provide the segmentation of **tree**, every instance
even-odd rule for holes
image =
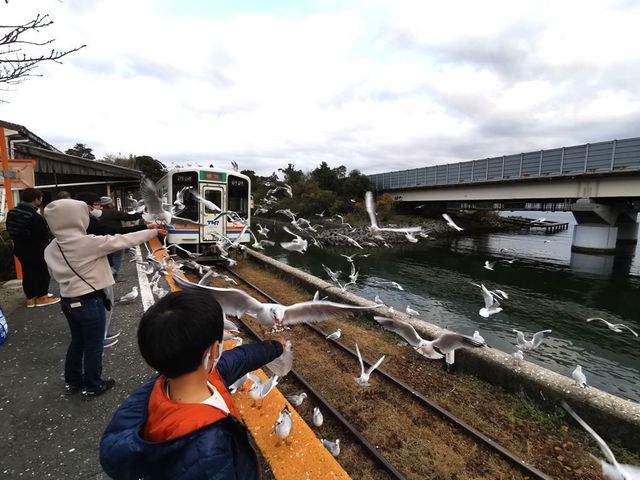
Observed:
[[[363,199],[366,191],[371,189],[371,183],[369,179],[366,175],[361,174],[359,170],[352,170],[344,181],[343,186],[343,193],[346,197],[358,199]]]
[[[95,160],[95,157],[92,152],[92,149],[88,147],[82,143],[76,143],[75,146],[65,151],[66,155],[71,155],[82,158],[93,160]]]
[[[338,188],[338,177],[335,169],[331,169],[326,162],[322,162],[316,169],[311,172],[311,176],[318,182],[319,187],[323,190],[327,190],[337,192]]]
[[[0,25],[0,84],[14,85],[23,82],[29,77],[42,76],[34,73],[40,63],[49,61],[60,63],[60,59],[85,47],[84,45],[67,50],[57,50],[49,47],[56,39],[41,39],[40,32],[54,24],[48,14],[37,14],[32,20],[16,25]]]
[[[304,178],[304,174],[302,170],[296,170],[294,164],[289,163],[286,169],[279,168],[278,170],[284,174],[284,182],[292,186],[300,181]]]
[[[140,171],[147,177],[156,183],[167,171],[167,167],[163,163],[156,159],[150,156],[138,156],[134,157],[134,168]]]

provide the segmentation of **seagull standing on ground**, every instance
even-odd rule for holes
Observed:
[[[481,343],[486,343],[485,340],[480,334],[478,330],[475,330],[472,337],[474,339]]]
[[[302,393],[293,395],[287,395],[286,398],[292,405],[297,407],[301,405],[307,397],[307,393],[303,392]]]
[[[338,439],[337,438],[335,442],[332,442],[326,439],[322,438],[321,442],[334,457],[337,457],[340,453],[340,440]]]
[[[582,371],[582,368],[579,364],[574,370],[571,375],[572,377],[575,381],[577,386],[581,387],[582,388],[587,388],[588,386],[587,382],[586,377]]]
[[[292,417],[291,413],[288,409],[288,405],[285,405],[278,417],[274,425],[273,431],[278,438],[276,446],[280,445],[281,440],[286,440],[290,434],[292,429]]]
[[[319,408],[318,407],[314,407],[313,412],[313,424],[317,427],[318,427],[322,426],[323,422],[323,416]]]
[[[331,340],[336,340],[340,338],[341,336],[341,330],[339,327],[337,330],[330,334],[325,337],[326,339]]]
[[[139,294],[138,287],[134,286],[131,291],[119,298],[114,304],[115,305],[125,304],[130,303],[135,300],[138,296]]]

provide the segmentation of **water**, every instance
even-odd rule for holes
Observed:
[[[509,353],[515,352],[515,328],[529,334],[546,328],[554,331],[540,349],[525,355],[525,359],[569,377],[577,364],[582,365],[589,384],[618,396],[640,402],[640,339],[628,333],[616,334],[599,322],[585,323],[588,317],[602,317],[613,323],[622,322],[640,333],[640,247],[633,246],[623,257],[572,255],[570,248],[574,220],[570,213],[513,212],[509,214],[571,223],[569,230],[550,235],[523,232],[486,234],[470,237],[455,237],[389,249],[383,248],[369,250],[370,258],[355,258],[360,274],[357,286],[350,291],[370,299],[378,294],[384,302],[403,312],[408,305],[422,313],[420,319],[467,335],[478,329],[489,345]],[[305,255],[285,251],[277,246],[265,251],[274,258],[327,280],[322,263],[334,270],[349,272],[349,266],[340,253],[356,253],[354,248],[310,248]],[[504,311],[486,320],[477,313],[483,303],[480,290],[471,283],[483,283],[490,289],[503,289],[511,297],[502,303]],[[483,268],[484,261],[517,258],[513,265],[498,261],[493,272]],[[396,281],[404,287],[404,291],[381,285],[379,281]],[[289,236],[276,232],[272,239],[280,240]],[[500,249],[513,249],[501,253]]]

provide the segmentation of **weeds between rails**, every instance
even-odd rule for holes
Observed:
[[[342,320],[329,320],[322,323],[322,328],[329,332],[339,327],[343,332],[343,341],[352,348],[355,338],[364,354],[368,356],[367,347],[371,350],[371,357],[388,354],[383,368],[406,383],[413,389],[429,397],[465,421],[486,434],[553,478],[601,479],[600,468],[587,454],[598,452],[589,436],[556,411],[550,411],[538,408],[534,400],[521,393],[513,393],[471,375],[446,375],[438,362],[428,361],[414,352],[396,336],[383,330],[364,316]],[[367,400],[365,396],[376,397],[375,393],[345,388],[332,377],[341,377],[345,385],[350,385],[358,368],[356,359],[346,365],[341,355],[324,369],[308,358],[317,355],[317,348],[309,348],[307,336],[302,336],[295,341],[296,365],[314,385],[324,385],[329,391],[326,395],[345,412],[359,411],[359,403]],[[311,293],[288,275],[273,267],[252,259],[240,263],[234,270],[269,292],[277,292],[283,302],[289,304],[310,299]],[[360,425],[382,450],[387,442],[391,451],[390,457],[396,465],[428,462],[430,458],[406,458],[403,448],[409,436],[406,432],[394,444],[395,436],[383,434],[391,416],[378,417],[371,415]],[[465,474],[460,457],[447,456],[445,450],[443,459],[426,478],[478,478],[487,469],[477,463],[493,461],[494,454],[470,461],[477,470]],[[638,453],[613,444],[614,452],[627,463],[636,464],[640,462]],[[436,423],[429,424],[426,415],[422,415],[414,421],[426,427],[417,435],[421,442],[427,443],[431,437],[428,429],[437,428]],[[440,455],[441,445],[457,442],[459,437],[443,431],[435,441],[435,451],[431,455]],[[497,478],[515,478],[511,474]],[[346,368],[350,371],[349,375],[342,375]],[[341,371],[335,373],[336,365]]]

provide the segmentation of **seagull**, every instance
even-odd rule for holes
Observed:
[[[326,296],[321,299],[320,297],[320,293],[317,289],[313,297],[312,301],[318,301],[325,300],[329,297]]]
[[[455,229],[458,231],[462,231],[463,229],[456,224],[447,213],[443,213],[442,216],[450,227]]]
[[[538,218],[530,222],[531,224],[544,223],[546,220],[546,218],[542,217],[540,218]]]
[[[325,337],[326,339],[331,340],[336,340],[340,338],[342,334],[340,328],[337,329],[337,330],[330,334]]]
[[[329,276],[332,281],[337,282],[339,278],[339,277],[342,272],[338,271],[334,272],[330,268],[323,264],[321,264],[322,267]]]
[[[631,332],[634,336],[638,337],[638,333],[629,327],[625,325],[620,323],[616,324],[613,324],[602,318],[598,317],[589,318],[585,321],[589,322],[596,321],[600,321],[604,323],[609,329],[617,333],[622,333],[622,329],[625,329]]]
[[[161,287],[156,283],[155,282],[152,286],[152,293],[159,299],[160,299],[167,295],[170,292],[166,289]]]
[[[366,387],[370,386],[369,381],[370,376],[374,370],[380,366],[385,359],[385,355],[379,358],[377,362],[370,366],[365,372],[364,364],[359,349],[358,345],[356,343],[356,350],[361,369],[361,373],[359,377],[355,378],[356,383],[361,386]]]
[[[340,453],[340,440],[338,439],[334,442],[331,441],[323,438],[321,438],[321,442],[334,457],[337,457]]]
[[[301,405],[307,397],[307,393],[303,392],[302,393],[294,395],[287,395],[286,398],[292,405],[297,407]]]
[[[278,438],[277,446],[279,446],[282,439],[284,439],[286,444],[286,438],[290,435],[292,428],[293,424],[291,412],[288,410],[288,406],[286,404],[278,416],[273,428],[273,431]]]
[[[513,329],[513,332],[517,333],[517,349],[527,351],[533,350],[539,347],[542,343],[547,335],[553,331],[549,329],[541,331],[534,334],[531,340],[526,340],[523,333],[519,330]]]
[[[521,366],[521,362],[522,362],[524,358],[524,354],[522,350],[516,350],[512,355],[514,359],[513,363],[513,367],[516,368],[520,368]]]
[[[265,328],[274,327],[281,328],[285,326],[306,322],[322,321],[330,318],[378,308],[380,306],[368,307],[358,307],[350,305],[326,301],[313,301],[303,302],[288,306],[281,305],[276,303],[261,303],[242,290],[219,288],[195,284],[178,274],[174,274],[174,279],[181,288],[189,290],[199,290],[208,292],[219,302],[225,314],[239,318],[246,313],[255,316],[256,320]]]
[[[377,283],[382,284],[387,284],[392,286],[396,288],[401,291],[404,291],[404,289],[401,285],[394,281],[380,281]]]
[[[608,480],[636,480],[640,479],[640,467],[626,464],[619,464],[610,448],[602,438],[581,418],[575,413],[567,403],[563,400],[561,404],[564,409],[595,439],[607,461],[591,456],[601,464],[603,476]]]
[[[455,333],[447,333],[443,334],[431,341],[423,339],[416,331],[414,327],[407,323],[386,317],[374,316],[374,319],[385,329],[393,332],[399,335],[406,341],[420,354],[431,359],[440,359],[459,348],[474,347],[481,347],[485,346],[484,342],[480,342],[472,337]]]
[[[314,215],[319,217],[322,218],[324,217],[325,210],[323,210],[320,214],[316,214],[318,213],[314,214]]]
[[[384,303],[379,296],[380,295],[376,295],[374,298],[374,302],[377,304],[379,304],[384,305]]]
[[[478,330],[475,330],[472,337],[474,339],[481,343],[486,343],[485,340],[480,334]]]
[[[419,316],[420,314],[419,312],[413,309],[408,305],[407,306],[405,312],[410,315],[415,316]]]
[[[369,228],[373,234],[377,234],[384,231],[402,233],[406,234],[419,232],[423,229],[420,227],[392,228],[384,227],[385,228],[379,226],[377,221],[375,205],[372,192],[367,191],[365,195],[365,204],[367,212],[368,213],[371,225]],[[408,235],[406,239],[410,239]],[[415,237],[413,237],[416,241]]]
[[[587,388],[588,386],[587,382],[586,377],[582,371],[582,368],[579,364],[574,370],[571,375],[572,377],[575,381],[577,386],[581,387],[582,388]]]
[[[346,258],[349,263],[353,263],[354,259],[355,258],[359,256],[365,258],[370,256],[370,254],[366,254],[356,253],[351,255],[345,255],[343,254],[339,255],[345,258]]]
[[[266,238],[269,231],[270,231],[267,227],[263,227],[259,224],[257,224],[258,232],[258,234],[263,236]]]
[[[491,292],[482,284],[481,285],[482,295],[485,303],[485,307],[480,309],[479,312],[480,315],[485,318],[489,318],[491,315],[499,313],[502,309],[499,302],[495,299]]]
[[[121,297],[115,302],[114,301],[114,305],[126,304],[131,302],[137,298],[139,294],[137,286],[134,286],[131,291]]]
[[[348,236],[343,234],[338,233],[335,235],[337,235],[344,238],[351,244],[360,249],[363,249],[363,247],[355,240]]]
[[[202,204],[209,210],[212,212],[222,212],[222,209],[217,205],[211,201],[206,199],[199,194],[196,190],[190,189],[189,191],[196,201]]]
[[[491,262],[487,260],[486,262],[485,260],[484,267],[485,269],[493,271],[496,262]]]
[[[509,297],[507,293],[499,289],[496,289],[491,292],[500,296],[504,299],[508,299]]]
[[[405,235],[406,239],[411,243],[417,243],[418,241],[418,239],[409,232],[406,232]]]
[[[269,394],[275,387],[278,383],[278,376],[276,375],[273,376],[268,380],[264,382],[256,375],[251,373],[246,374],[253,382],[249,390],[249,396],[253,401],[252,407],[255,407],[257,400],[261,400]],[[261,408],[261,404],[258,408]]]
[[[148,178],[143,176],[140,185],[140,193],[144,202],[145,212],[143,215],[143,219],[148,222],[157,223],[165,225],[171,224],[178,225],[183,225],[187,224],[196,225],[200,225],[199,223],[186,218],[174,216],[168,211],[163,209],[163,204],[162,197],[153,181]]]
[[[318,407],[314,407],[313,412],[313,424],[317,427],[318,427],[322,426],[323,422],[323,416],[319,408]]]
[[[241,389],[245,382],[249,379],[248,374],[245,374],[228,387],[228,390],[231,395],[233,395],[240,389]]]
[[[283,228],[286,232],[295,237],[292,241],[288,242],[281,242],[280,245],[285,249],[291,251],[296,251],[299,253],[305,253],[308,246],[308,242],[304,239],[298,235],[292,232],[285,226]]]
[[[252,245],[253,248],[257,249],[264,250],[265,245],[266,246],[270,247],[275,245],[275,242],[263,239],[259,241],[254,237],[255,241]]]
[[[234,171],[238,172],[239,170],[239,168],[237,162],[233,161],[231,161],[231,164]]]

